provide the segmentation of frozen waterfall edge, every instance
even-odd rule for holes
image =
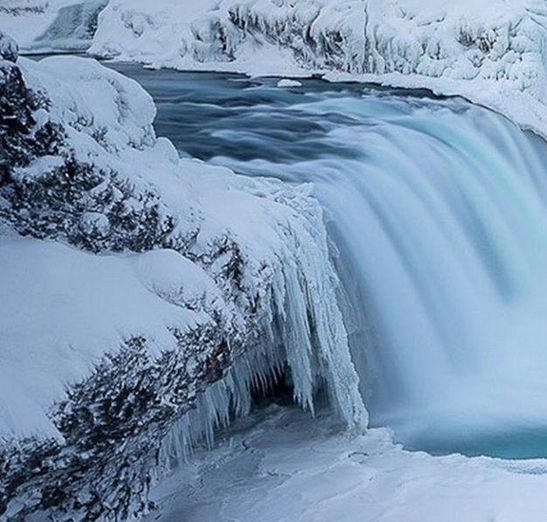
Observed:
[[[50,58],[39,63],[18,58],[16,44],[0,32],[0,67],[7,120],[0,135],[5,151],[0,188],[0,284],[11,298],[2,309],[0,328],[12,333],[9,344],[2,344],[0,411],[0,520],[14,522],[28,520],[37,513],[60,521],[89,520],[134,520],[151,510],[148,494],[161,441],[181,415],[197,406],[204,434],[210,433],[218,419],[227,419],[227,398],[234,400],[236,413],[245,413],[249,406],[252,379],[267,383],[268,375],[287,359],[297,402],[313,411],[313,392],[326,381],[331,399],[351,429],[364,429],[368,417],[358,391],[358,378],[349,356],[346,334],[335,296],[338,282],[331,265],[322,211],[306,186],[295,188],[273,180],[251,180],[179,155],[168,140],[156,137],[153,129],[154,103],[137,83],[90,60],[73,57]],[[256,363],[256,372],[244,366]]]
[[[267,392],[286,370],[293,387],[293,399],[304,409],[314,413],[314,392],[325,386],[332,406],[337,410],[351,433],[363,432],[368,426],[369,416],[359,390],[359,378],[351,358],[348,338],[337,296],[340,283],[331,260],[322,208],[315,200],[305,197],[291,200],[299,215],[297,230],[285,229],[286,258],[279,257],[272,273],[268,296],[263,301],[268,304],[263,312],[256,344],[236,357],[223,378],[210,386],[197,398],[195,408],[187,412],[178,419],[162,441],[158,460],[160,471],[185,461],[195,445],[204,438],[209,446],[213,444],[215,429],[228,426],[233,416],[242,417],[251,411],[253,389]]]

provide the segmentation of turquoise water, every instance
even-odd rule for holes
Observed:
[[[538,137],[522,132],[502,117],[458,99],[439,99],[422,92],[405,93],[354,84],[329,84],[319,80],[304,80],[302,88],[278,89],[276,79],[253,80],[236,75],[147,71],[135,65],[117,65],[118,70],[136,78],[153,95],[158,106],[157,132],[170,138],[182,152],[251,176],[270,175],[292,183],[313,182],[315,196],[322,202],[344,291],[341,295],[355,363],[373,424],[393,427],[396,438],[409,448],[438,453],[486,454],[510,458],[547,457],[547,174],[547,147]]]

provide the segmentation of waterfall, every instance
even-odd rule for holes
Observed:
[[[440,451],[498,452],[486,446],[512,434],[541,433],[538,452],[547,454],[547,148],[540,138],[522,131],[503,117],[459,99],[437,99],[421,93],[404,94],[349,85],[332,86],[315,80],[305,80],[303,89],[277,90],[273,81],[252,81],[232,76],[205,83],[202,78],[189,74],[186,79],[163,85],[156,100],[159,106],[158,131],[164,123],[170,137],[186,152],[250,176],[274,176],[292,183],[313,182],[315,197],[322,203],[345,295],[341,297],[353,357],[372,424],[392,426],[396,437],[409,447]],[[146,75],[138,78],[147,87]]]
[[[333,148],[350,148],[355,157],[340,159],[328,156],[283,166],[283,177],[296,182],[315,181],[316,195],[329,212],[331,233],[339,250],[339,269],[354,308],[353,356],[361,378],[362,391],[375,424],[393,426],[397,436],[410,447],[452,446],[495,434],[547,427],[547,226],[546,187],[547,147],[537,138],[525,134],[508,121],[486,110],[471,108],[460,102],[427,102],[414,105],[407,100],[341,99],[311,103],[304,110],[359,118],[359,125],[334,128],[325,139]],[[266,165],[251,165],[249,172],[267,174]]]
[[[325,139],[333,148],[350,148],[355,157],[341,159],[328,156],[283,166],[283,177],[295,182],[315,181],[316,195],[330,213],[330,231],[339,251],[339,269],[353,305],[353,356],[361,378],[362,390],[374,424],[393,426],[397,437],[411,447],[432,449],[468,443],[471,439],[547,427],[547,268],[546,147],[539,139],[526,135],[509,122],[485,110],[466,107],[463,103],[426,103],[415,106],[404,100],[381,102],[344,98],[313,103],[305,109],[359,118],[360,124],[331,129]],[[267,165],[247,165],[254,174],[267,174]]]
[[[340,252],[340,271],[357,309],[353,351],[362,383],[362,390],[375,424],[393,426],[397,436],[411,447],[466,444],[469,440],[512,431],[516,432],[547,427],[547,322],[547,268],[546,147],[539,139],[526,135],[509,122],[485,110],[442,104],[412,108],[405,101],[395,103],[399,113],[383,121],[370,121],[357,128],[335,130],[328,139],[351,145],[359,157],[341,162],[321,159],[309,165],[309,172],[321,172],[316,194],[330,212],[332,233]],[[358,113],[363,102],[345,103],[336,112]],[[330,102],[323,108],[334,110]]]

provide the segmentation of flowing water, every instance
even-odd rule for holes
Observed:
[[[338,269],[345,288],[344,305],[345,318],[352,342],[352,351],[373,425],[389,425],[406,447],[438,453],[458,452],[518,458],[547,456],[547,145],[535,136],[521,131],[501,116],[458,99],[438,99],[421,92],[405,93],[353,84],[330,84],[317,80],[304,80],[302,87],[279,89],[274,79],[251,80],[242,76],[164,71],[151,72],[134,65],[116,65],[117,69],[137,79],[153,96],[158,106],[157,133],[169,137],[183,153],[228,166],[243,174],[273,176],[292,183],[313,182],[315,195],[325,208]]]

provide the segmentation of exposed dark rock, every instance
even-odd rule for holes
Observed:
[[[176,419],[193,407],[195,398],[208,384],[217,380],[230,362],[226,342],[219,328],[207,328],[184,335],[178,333],[179,350],[166,353],[156,360],[148,356],[145,338],[133,338],[127,341],[118,354],[107,357],[96,368],[93,376],[69,390],[67,399],[55,407],[50,415],[65,440],[64,444],[29,439],[0,448],[0,467],[3,479],[0,483],[0,512],[11,521],[23,522],[35,511],[45,512],[56,521],[75,521],[102,520],[107,521],[130,520],[147,512],[150,507],[147,497],[159,444]],[[9,501],[16,496],[20,507],[14,514],[6,514]],[[188,365],[189,359],[198,357],[200,365]],[[187,368],[196,368],[196,372],[189,372]]]

